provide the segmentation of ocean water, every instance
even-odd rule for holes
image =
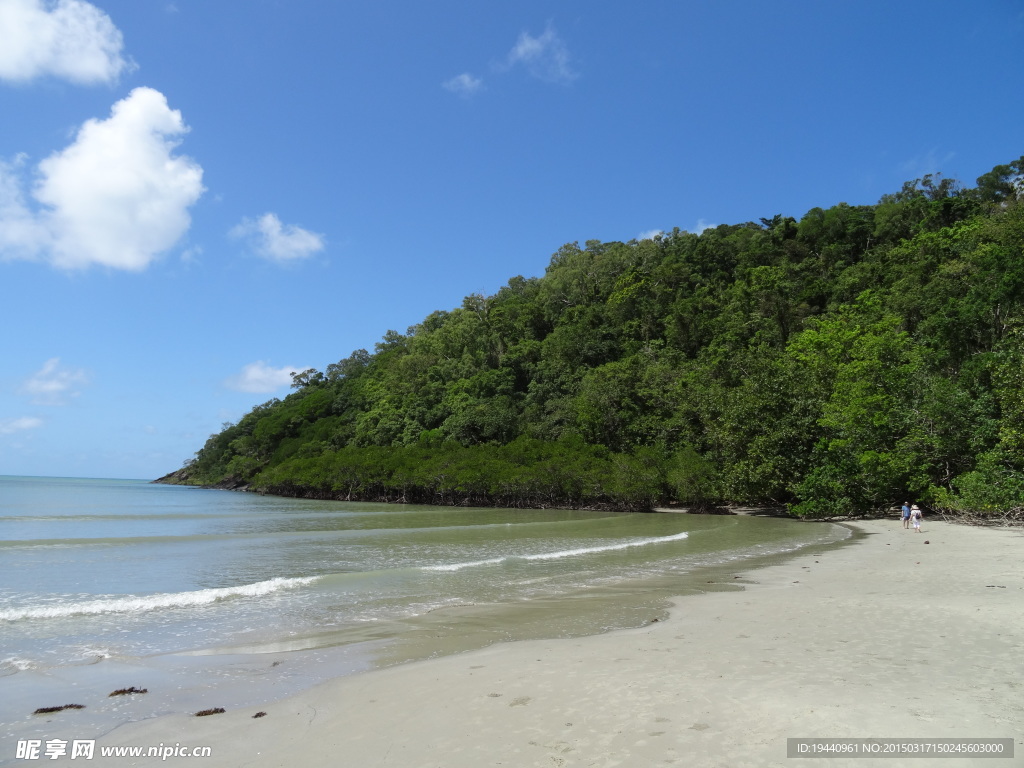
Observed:
[[[755,517],[488,509],[309,501],[121,480],[0,477],[0,762],[15,736],[50,733],[33,709],[80,700],[87,708],[73,715],[74,738],[85,738],[127,720],[210,706],[249,705],[282,697],[330,676],[522,638],[577,636],[644,624],[665,613],[668,596],[732,587],[730,572],[801,551],[837,545],[851,535],[844,527]],[[148,687],[148,695],[107,698],[106,689]]]

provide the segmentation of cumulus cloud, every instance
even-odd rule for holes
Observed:
[[[189,157],[173,154],[179,136],[188,131],[179,111],[170,109],[163,94],[149,88],[138,88],[114,105],[107,120],[89,120],[82,126],[72,144],[39,163],[32,195],[38,205],[35,210],[26,202],[18,163],[0,164],[0,258],[41,258],[62,269],[81,269],[96,265],[134,271],[145,269],[158,255],[175,245],[192,224],[188,210],[203,193],[202,168]]]
[[[442,87],[452,92],[464,97],[469,97],[483,88],[483,80],[468,73],[462,73],[442,83]]]
[[[17,432],[31,430],[39,427],[44,423],[41,419],[34,417],[19,417],[15,418],[0,419],[0,434],[13,434]]]
[[[719,225],[710,222],[700,217],[691,232],[698,235],[709,229],[715,228]]]
[[[16,82],[25,82],[38,77],[52,76],[83,84],[113,82],[126,70],[133,66],[122,55],[123,41],[122,34],[102,10],[82,0],[0,0],[0,79]]]
[[[29,396],[33,404],[42,405],[65,405],[80,394],[80,388],[89,382],[89,377],[85,370],[61,366],[59,358],[54,357],[46,361],[41,369],[27,379],[21,387],[21,392]]]
[[[307,369],[303,367],[286,366],[279,368],[273,368],[263,361],[257,361],[244,366],[241,372],[227,379],[224,383],[227,388],[237,391],[252,393],[270,393],[292,385],[292,375]]]
[[[639,240],[652,240],[659,236],[664,235],[664,231],[660,229],[653,229],[640,233],[637,238]]]
[[[173,155],[177,137],[188,131],[179,111],[170,109],[163,94],[149,88],[137,88],[125,99],[114,104],[110,119],[86,121],[72,145],[39,163],[41,178],[34,192],[35,198],[49,208],[45,216],[54,235],[52,257],[55,264],[69,269],[98,264],[129,270],[143,270],[157,255],[173,246],[190,227],[189,207],[203,194],[202,170],[190,157]]]
[[[244,239],[257,254],[269,260],[283,263],[305,258],[324,249],[325,245],[323,236],[293,225],[283,225],[275,213],[267,213],[254,220],[246,218],[229,232],[233,237]]]
[[[507,68],[522,64],[532,76],[547,82],[567,84],[579,77],[570,64],[571,59],[568,49],[550,22],[540,36],[535,37],[526,32],[522,33],[507,57]]]

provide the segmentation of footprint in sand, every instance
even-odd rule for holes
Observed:
[[[531,701],[531,697],[517,697],[509,703],[509,707],[525,706]]]

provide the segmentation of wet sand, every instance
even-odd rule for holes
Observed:
[[[1017,758],[980,760],[987,767],[1024,764],[1024,531],[975,528],[925,520],[923,533],[902,529],[899,520],[852,523],[867,535],[848,547],[799,555],[786,563],[743,574],[743,591],[718,591],[677,599],[670,618],[636,629],[577,639],[523,641],[331,680],[291,698],[258,708],[267,714],[255,720],[256,707],[205,717],[174,715],[122,726],[99,740],[92,765],[322,766],[478,768],[482,766],[865,766],[864,759],[787,759],[787,737],[1013,738]],[[211,758],[100,758],[101,746],[153,745],[211,746]],[[978,766],[979,759],[873,759],[867,766]]]

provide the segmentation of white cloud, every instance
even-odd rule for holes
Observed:
[[[536,38],[526,32],[522,33],[507,58],[507,66],[511,67],[520,64],[524,65],[531,75],[547,82],[567,84],[579,77],[570,64],[570,55],[566,46],[553,27],[549,22],[544,32]]]
[[[0,419],[0,434],[13,434],[20,431],[24,431],[40,427],[44,423],[41,419],[34,417],[17,417],[19,418]]]
[[[18,155],[11,164],[0,160],[0,260],[20,258],[25,259],[35,258],[50,240],[50,235],[43,223],[34,215],[27,205],[22,189],[23,185],[21,180],[26,163],[25,155]]]
[[[275,213],[267,213],[255,220],[244,218],[241,223],[232,229],[230,233],[233,237],[245,239],[257,254],[272,261],[287,262],[305,258],[324,249],[325,245],[323,236],[293,225],[283,225]]]
[[[463,73],[442,83],[442,87],[452,92],[464,97],[469,97],[483,88],[483,80],[468,73]]]
[[[67,368],[60,365],[60,359],[55,357],[46,361],[41,369],[27,379],[20,389],[22,393],[29,395],[33,404],[42,405],[65,405],[80,394],[80,387],[88,383],[89,379],[88,374],[82,369]]]
[[[663,235],[664,231],[660,229],[653,229],[640,233],[637,238],[639,240],[652,240],[659,236]]]
[[[254,393],[270,393],[292,385],[292,374],[304,371],[306,367],[285,366],[280,368],[272,368],[263,361],[258,361],[244,366],[241,372],[225,380],[225,386],[236,391]]]
[[[702,218],[701,217],[690,231],[695,234],[700,234],[709,229],[717,228],[715,227],[719,226]]]
[[[21,82],[44,76],[53,76],[79,83],[111,83],[132,66],[122,55],[123,36],[107,15],[97,7],[82,0],[0,0],[0,79]]]
[[[174,245],[191,225],[188,209],[203,194],[202,169],[189,157],[172,155],[178,136],[188,131],[178,110],[170,110],[164,96],[151,88],[137,88],[125,99],[116,103],[108,121],[87,120],[72,145],[39,163],[41,177],[33,196],[52,209],[46,215],[54,235],[52,258],[59,267],[80,268],[94,263],[129,270],[142,270],[159,254]]]
[[[134,271],[145,269],[159,254],[173,247],[191,225],[189,209],[203,193],[202,168],[189,157],[172,154],[179,136],[187,131],[179,111],[170,109],[163,94],[149,88],[138,88],[114,105],[107,120],[89,120],[82,126],[72,144],[40,162],[32,195],[42,208],[34,212],[26,203],[18,173],[20,164],[0,164],[0,258],[42,258],[63,269],[82,269],[94,265]]]

